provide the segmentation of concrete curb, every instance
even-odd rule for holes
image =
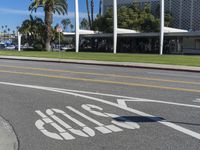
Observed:
[[[18,145],[19,147],[17,137],[12,127],[6,120],[1,117],[0,118],[0,150],[18,150]]]
[[[185,66],[177,65],[168,65],[160,64],[142,63],[124,62],[118,62],[102,61],[84,60],[63,59],[45,58],[28,57],[10,56],[9,56],[0,56],[0,59],[14,60],[31,61],[47,62],[64,63],[80,64],[91,65],[111,66],[118,67],[124,67],[135,68],[152,69],[166,70],[177,71],[194,72],[200,72],[200,67]]]

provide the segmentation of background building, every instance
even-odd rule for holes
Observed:
[[[185,29],[191,31],[200,31],[200,0],[165,0],[165,9],[166,13],[167,11],[171,13],[173,18],[172,27],[176,28]],[[146,5],[144,4],[150,4],[152,11],[153,15],[155,13],[159,6],[160,0],[118,0],[118,6],[127,5],[128,5],[134,2],[136,4],[140,7],[142,8]],[[103,12],[104,12],[110,7],[112,7],[112,4],[113,0],[103,0],[102,5]]]

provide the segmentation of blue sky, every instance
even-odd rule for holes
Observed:
[[[20,26],[23,20],[29,18],[30,12],[28,11],[28,7],[31,2],[31,0],[1,0],[0,11],[0,27],[3,25],[8,25],[8,26],[11,30],[15,30],[16,28],[16,26]],[[57,16],[57,14],[54,18],[54,24],[60,23],[60,21],[64,18],[68,18],[72,19],[73,22],[74,20],[74,0],[67,0],[68,2],[69,7],[68,10],[68,15],[64,16]],[[79,0],[79,4],[80,18],[87,17],[86,12],[85,0]],[[98,3],[99,5],[99,0],[94,0],[95,4],[95,13],[98,13],[99,8]],[[43,18],[43,12],[41,8],[35,15],[39,17]]]

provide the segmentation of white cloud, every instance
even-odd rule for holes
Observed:
[[[25,15],[23,16],[30,15],[31,13],[31,12],[27,10],[9,9],[11,8],[0,8],[0,14],[6,14],[21,15]],[[74,12],[68,12],[68,14],[66,15],[61,15],[55,14],[54,17],[57,18],[66,18],[66,17],[70,18],[74,18]],[[33,15],[40,16],[44,16],[44,13],[40,11],[36,11],[38,12],[32,12]],[[87,13],[81,12],[80,13],[80,18],[85,18],[87,17]]]

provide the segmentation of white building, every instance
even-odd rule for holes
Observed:
[[[169,11],[172,14],[173,18],[172,26],[173,28],[177,28],[184,29],[192,31],[200,31],[200,0],[165,0],[165,11]],[[129,4],[134,2],[135,3],[139,5],[137,6],[144,7],[145,5],[146,4],[150,4],[152,9],[152,12],[155,13],[155,11],[159,5],[159,1],[161,0],[118,0],[118,6],[123,5],[129,5]],[[102,7],[104,12],[110,7],[112,7],[112,0],[103,0]]]

